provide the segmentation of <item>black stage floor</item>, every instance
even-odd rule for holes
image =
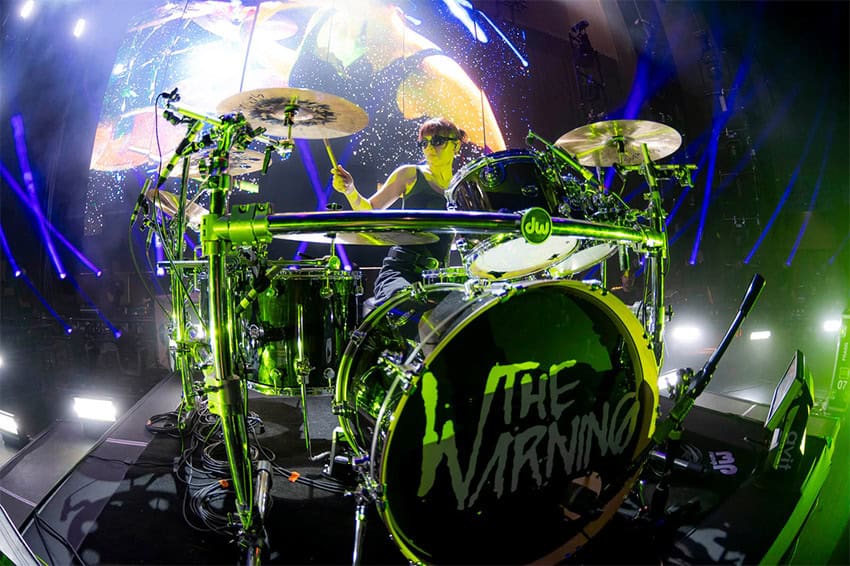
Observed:
[[[667,512],[638,516],[638,486],[650,502],[662,468],[659,459],[650,457],[634,490],[600,534],[570,558],[570,562],[592,564],[736,564],[770,561],[794,563],[846,563],[847,481],[847,434],[834,419],[812,420],[802,476],[817,496],[809,500],[791,485],[757,485],[757,470],[764,457],[762,415],[765,407],[716,398],[715,408],[696,407],[687,418],[681,458],[691,469],[680,466],[672,477]],[[214,427],[200,421],[193,434],[181,438],[170,431],[150,433],[163,422],[149,422],[151,417],[177,408],[180,386],[173,376],[157,386],[99,440],[58,485],[29,507],[10,495],[11,489],[0,490],[0,499],[29,547],[48,564],[235,564],[242,558],[225,515],[233,509],[231,490],[217,481],[227,475]],[[271,548],[265,562],[273,564],[351,564],[355,519],[355,498],[345,495],[343,477],[330,478],[322,473],[337,418],[332,415],[330,396],[308,397],[312,458],[308,457],[303,435],[302,412],[296,399],[250,394],[252,443],[275,467],[271,507],[264,522]],[[362,562],[367,564],[408,563],[395,545],[374,506],[368,508]],[[22,477],[36,481],[35,454],[24,451],[0,470],[0,487],[26,484]],[[469,537],[466,556],[489,543]],[[49,454],[54,448],[47,437],[37,449]],[[180,457],[196,444],[192,461]],[[806,532],[819,530],[816,539]]]

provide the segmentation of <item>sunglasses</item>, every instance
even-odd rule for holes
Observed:
[[[421,140],[417,142],[418,147],[423,150],[428,147],[429,144],[436,149],[437,148],[441,147],[450,141],[458,141],[458,139],[454,138],[439,136],[433,136],[430,140],[426,139]]]

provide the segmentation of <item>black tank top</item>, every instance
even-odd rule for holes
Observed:
[[[410,191],[403,196],[403,209],[410,210],[446,210],[447,201],[444,193],[437,192],[427,181],[419,166],[416,166],[417,178]],[[402,246],[394,246],[407,251],[415,252],[423,256],[429,256],[437,259],[443,265],[447,262],[453,237],[451,234],[438,234],[439,241],[429,244]]]

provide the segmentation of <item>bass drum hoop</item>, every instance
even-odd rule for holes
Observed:
[[[368,436],[357,432],[351,418],[358,410],[357,405],[349,401],[349,388],[352,364],[361,348],[361,343],[385,316],[389,312],[399,304],[411,299],[412,288],[399,291],[382,304],[372,310],[352,334],[351,338],[341,357],[335,390],[333,411],[338,416],[345,440],[350,447],[361,451],[358,456],[372,456],[375,448],[375,434],[382,430],[381,419],[386,418],[383,405],[379,417],[376,421],[372,442],[369,447],[362,447],[357,438]],[[440,283],[421,287],[421,292],[428,293],[433,291],[454,292],[464,292],[464,285],[456,283]],[[383,398],[385,406],[391,397],[390,393],[397,387],[399,379],[395,379]],[[370,474],[375,478],[374,459],[370,457]]]
[[[629,352],[635,363],[635,383],[648,383],[652,404],[647,413],[652,417],[646,432],[636,446],[630,458],[637,456],[649,442],[655,428],[655,416],[659,400],[657,384],[658,366],[647,341],[642,348],[637,340],[645,340],[645,331],[631,310],[613,295],[600,288],[569,280],[543,280],[505,286],[520,292],[539,287],[555,286],[567,289],[570,295],[586,299],[603,311],[613,323],[625,340]],[[408,395],[401,395],[394,406],[390,406],[393,391],[401,386],[400,378],[396,376],[387,392],[375,425],[368,454],[370,461],[370,475],[377,485],[383,486],[393,479],[387,477],[388,452],[392,444],[399,420],[407,403]],[[471,297],[462,307],[453,311],[448,323],[463,315],[461,322],[453,327],[449,333],[441,337],[437,345],[424,359],[423,368],[427,368],[449,342],[484,312],[505,300],[505,295],[485,292]],[[403,555],[415,563],[422,563],[422,555],[405,542],[412,539],[399,526],[393,516],[391,507],[383,494],[378,510]],[[602,515],[588,522],[584,530],[592,536],[607,523],[616,511],[636,478],[636,473],[603,509]],[[541,559],[549,561],[584,544],[575,537]],[[362,328],[410,295],[385,302],[383,309],[372,312]],[[422,374],[420,370],[407,386],[411,390],[418,386]],[[348,381],[348,374],[341,365],[339,385],[344,391],[342,375]],[[460,291],[462,287],[452,284],[443,284],[426,290],[450,287]],[[354,440],[354,436],[344,423],[343,427],[348,438]],[[404,363],[409,365],[417,354],[415,350]],[[380,465],[380,474],[376,475],[376,459]],[[343,360],[351,360],[347,348]],[[363,449],[355,442],[351,446]],[[422,341],[427,342],[433,333]]]

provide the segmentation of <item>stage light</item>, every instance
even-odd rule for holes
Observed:
[[[86,20],[80,17],[76,22],[73,29],[73,33],[74,37],[79,38],[82,36],[85,30]]]
[[[4,360],[2,356],[0,356],[0,367],[3,367],[4,365]]]
[[[34,9],[35,5],[34,0],[26,0],[21,7],[19,14],[20,14],[21,18],[26,19],[31,15]]]
[[[0,410],[0,431],[7,433],[11,435],[18,435],[19,431],[18,424],[13,414]]]
[[[657,381],[659,390],[667,390],[673,388],[678,383],[679,379],[679,370],[674,370],[663,373],[659,376]]]
[[[676,341],[682,343],[695,343],[701,336],[701,331],[698,327],[689,325],[680,325],[671,329],[672,338]]]
[[[822,327],[824,332],[831,333],[836,333],[840,330],[841,326],[841,319],[828,319],[823,321]]]
[[[750,341],[768,340],[771,336],[771,332],[768,330],[762,330],[760,331],[752,331],[750,334]]]
[[[85,420],[90,420],[112,422],[116,421],[116,410],[111,400],[80,397],[73,397],[74,407],[74,411],[79,418]]]

